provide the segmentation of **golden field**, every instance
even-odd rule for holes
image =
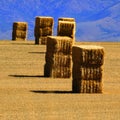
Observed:
[[[74,44],[86,44],[99,45],[105,47],[105,58],[103,80],[103,94],[72,94],[72,78],[68,79],[61,79],[45,78],[43,73],[44,71],[46,45],[35,45],[33,41],[20,42],[14,41],[1,40],[0,43],[0,120],[104,120],[120,120],[120,52],[120,42],[77,42]]]

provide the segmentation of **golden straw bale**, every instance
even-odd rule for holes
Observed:
[[[26,31],[28,29],[28,25],[27,22],[14,22],[13,25],[13,30],[19,30]]]
[[[59,36],[67,36],[75,39],[76,25],[76,23],[75,22],[65,21],[58,21],[57,34]]]
[[[26,38],[16,37],[15,37],[11,40],[16,41],[26,41]]]
[[[42,28],[47,27],[52,27],[54,23],[54,21],[52,17],[42,16],[37,16],[35,22],[35,26]]]
[[[46,64],[45,69],[45,71],[47,67],[48,68],[46,73],[45,76],[49,73],[50,76],[48,77],[61,77],[66,78],[71,76],[71,59],[72,61],[71,55],[64,55],[54,54],[56,55],[52,54],[54,55],[48,53],[46,56],[45,61],[46,59]],[[50,68],[51,67],[53,68]]]
[[[26,31],[16,30],[14,32],[13,30],[13,35],[17,37],[24,38],[26,38],[27,34],[27,32]]]
[[[92,65],[99,66],[103,65],[104,61],[104,48],[100,46],[97,46],[93,45],[95,46],[91,45],[81,45],[79,46],[73,46],[72,50],[73,54],[71,55],[73,55],[72,59],[73,57],[73,62],[74,62],[83,66],[92,66],[90,65],[94,66]]]
[[[56,66],[69,67],[71,67],[71,59],[72,61],[71,55],[66,55],[52,54],[47,52],[45,58],[46,63],[53,64]]]
[[[54,20],[52,17],[43,16],[45,17],[41,16],[37,16],[35,20],[34,34],[35,38],[35,44],[40,44],[38,43],[44,44],[48,43],[46,42],[46,38],[45,39],[42,37],[45,37],[49,36],[53,34],[53,30]],[[40,41],[41,40],[43,41]]]
[[[94,67],[96,66],[92,67],[86,67],[78,66],[78,65],[73,63],[73,69],[72,67],[73,75],[73,79],[81,79],[92,80],[96,80],[100,82],[101,82],[102,78],[103,69],[102,65],[101,67]]]
[[[47,39],[47,52],[57,53],[61,54],[59,53],[67,55],[68,53],[69,55],[72,54],[72,50],[73,40],[69,37],[67,37],[63,36],[65,37],[61,36],[48,36]]]
[[[60,78],[70,78],[71,76],[71,68],[67,67],[55,66],[57,65],[51,64],[45,64],[44,69],[44,76],[47,77]]]
[[[73,18],[68,18],[62,17],[57,20],[59,21],[66,21],[75,22],[75,19]]]
[[[72,59],[73,63],[72,74],[73,79],[72,84],[72,88],[73,92],[78,93],[102,93],[102,78],[103,66],[102,68],[104,61],[104,48],[100,46],[84,45],[76,46],[76,45],[72,47]]]
[[[25,22],[14,22],[13,25],[12,38],[12,40],[18,40],[18,41],[22,40],[26,40],[27,36],[27,34],[28,24]]]
[[[72,58],[71,59],[72,52],[71,54],[72,50],[72,46],[73,42],[72,38],[68,37],[56,36],[48,36],[47,39],[47,45],[45,59],[46,63],[44,67],[44,75],[47,77],[52,77],[57,78],[55,77],[62,78],[68,78],[70,77],[72,72],[71,66]]]
[[[80,81],[76,80],[73,80],[72,83],[72,89],[73,93],[102,93],[102,83],[100,82],[98,82],[94,80],[78,80]]]
[[[35,32],[35,36],[41,37],[46,36],[50,35],[48,36],[52,35],[53,31],[52,32],[52,28],[48,27],[43,27],[45,28],[41,28],[37,29],[36,27],[34,34]]]
[[[42,45],[46,45],[47,43],[47,37],[40,37],[40,44]]]

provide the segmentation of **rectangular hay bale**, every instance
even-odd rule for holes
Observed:
[[[49,36],[53,34],[53,31],[51,27],[46,27],[42,28],[35,28],[34,31],[34,36],[41,37],[45,36]]]
[[[64,21],[75,22],[75,19],[73,18],[68,18],[62,17],[57,20],[59,21]]]
[[[15,30],[19,30],[26,31],[28,29],[28,25],[27,22],[14,22],[13,25],[13,32]]]
[[[52,27],[54,23],[54,19],[52,17],[44,16],[37,16],[35,20],[35,26],[36,26],[40,28],[48,27]]]
[[[96,66],[92,67],[80,67],[76,64],[73,63],[73,68],[72,69],[73,73],[72,71],[73,77],[73,79],[79,79],[77,80],[81,79],[90,80],[94,80],[101,81],[102,80],[102,76],[103,70],[102,66],[100,67],[94,67]]]
[[[71,67],[71,64],[72,60],[71,55],[62,55],[56,54],[46,53],[45,59],[46,63],[53,64],[55,66],[69,67]]]
[[[103,66],[102,68],[104,61],[104,48],[100,46],[84,45],[76,46],[76,45],[72,47],[72,59],[73,63],[72,74],[73,78],[72,85],[72,89],[74,93],[102,93],[102,78]]]
[[[44,70],[45,70],[44,72],[45,76],[57,78],[59,77],[60,78],[67,78],[71,76],[71,69],[72,71],[71,67],[72,57],[71,59],[72,52],[71,54],[72,50],[72,46],[73,42],[72,38],[69,37],[49,36],[47,38],[47,45],[45,58],[46,64]]]
[[[47,37],[40,37],[40,44],[42,45],[46,45],[47,43]]]
[[[71,68],[67,67],[57,66],[53,64],[45,64],[44,69],[44,76],[47,77],[60,78],[70,78],[71,76]]]
[[[46,44],[46,38],[45,39],[41,37],[45,37],[52,35],[53,34],[53,30],[54,20],[52,17],[42,16],[37,16],[35,20],[34,34],[35,38],[35,44],[40,44],[38,43],[45,44]],[[42,40],[42,41],[39,40],[43,39]]]
[[[90,66],[92,65],[99,66],[103,65],[104,61],[104,48],[100,46],[87,45],[83,45],[77,46],[76,45],[72,47],[72,54],[73,62],[79,64],[83,66]]]
[[[72,89],[73,93],[102,93],[102,82],[97,81],[93,80],[79,80],[81,81],[77,80],[73,80],[72,83]]]
[[[58,21],[57,34],[59,36],[67,36],[75,39],[76,25],[76,23],[75,22],[65,21]]]
[[[26,38],[27,36],[27,32],[25,31],[19,30],[15,30],[14,32],[13,30],[13,34],[12,32],[13,36],[21,38]]]
[[[67,55],[67,54],[71,55],[72,53],[73,38],[72,40],[70,37],[67,37],[63,36],[65,37],[61,36],[63,37],[59,36],[48,36],[47,39],[47,52],[49,52],[61,54]]]

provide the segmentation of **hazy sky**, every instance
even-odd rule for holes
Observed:
[[[72,17],[76,19],[76,37],[77,41],[120,41],[120,26],[120,16],[119,11],[120,13],[120,0],[69,0],[58,0],[60,1],[52,0],[18,0],[0,0],[0,39],[11,39],[12,25],[14,21],[23,21],[28,22],[29,27],[28,28],[28,39],[34,39],[34,33],[33,35],[35,17],[38,16],[49,16],[53,17],[55,22],[54,25],[54,35],[56,35],[57,23],[58,18],[61,17]]]

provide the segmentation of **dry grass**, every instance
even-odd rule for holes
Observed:
[[[103,81],[104,89],[103,94],[71,94],[72,88],[72,79],[60,79],[44,78],[43,73],[45,61],[45,46],[41,45],[34,45],[34,41],[27,41],[23,42],[15,41],[0,41],[0,120],[59,120],[97,120],[119,120],[120,116],[120,54],[119,56],[120,48],[120,43],[102,42],[104,43],[75,43],[78,44],[91,44],[100,45],[105,48],[105,57],[104,74]]]

